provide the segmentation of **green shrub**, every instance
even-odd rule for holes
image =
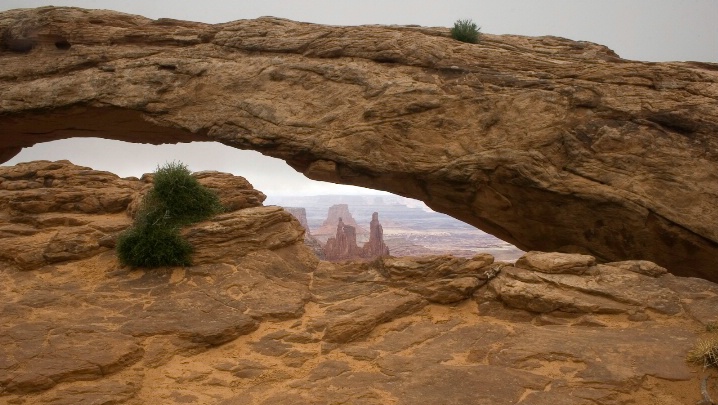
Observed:
[[[137,267],[146,267],[150,268],[166,266],[186,266],[191,264],[192,246],[181,237],[177,228],[161,226],[139,226],[135,225],[119,236],[116,250],[121,264]]]
[[[452,38],[462,42],[473,43],[478,43],[479,41],[480,31],[479,33],[480,28],[470,19],[464,20],[457,20],[451,30],[451,34]]]
[[[147,198],[147,209],[152,211],[153,219],[161,216],[169,223],[181,225],[198,222],[222,211],[222,207],[216,194],[199,184],[184,164],[172,162],[167,164],[163,167],[157,169],[154,178],[154,186]]]
[[[154,186],[144,198],[135,219],[133,226],[119,236],[116,247],[118,258],[122,264],[137,267],[183,266],[191,264],[192,247],[180,235],[179,231],[181,226],[200,221],[222,211],[218,196],[198,183],[184,164],[172,162],[157,168],[154,178]]]

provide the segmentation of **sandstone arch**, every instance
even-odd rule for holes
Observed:
[[[411,27],[332,27],[267,18],[212,25],[164,19],[156,20],[114,12],[48,7],[31,10],[13,10],[0,14],[0,161],[6,161],[23,147],[50,140],[78,136],[92,136],[147,143],[181,142],[206,139],[280,158],[309,178],[380,189],[425,201],[431,207],[469,223],[525,249],[583,251],[604,260],[649,259],[669,268],[673,273],[718,279],[718,65],[703,63],[643,63],[623,60],[604,46],[552,37],[485,36],[482,45],[461,44],[448,38],[448,29]]]

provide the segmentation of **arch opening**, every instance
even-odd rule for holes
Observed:
[[[154,145],[91,137],[77,137],[44,142],[27,148],[2,165],[9,165],[38,160],[69,160],[74,164],[113,173],[121,177],[140,177],[168,161],[181,161],[192,171],[220,171],[244,177],[257,189],[268,196],[264,204],[303,209],[309,233],[324,246],[336,230],[336,218],[330,218],[333,207],[347,205],[349,218],[357,223],[357,241],[360,245],[368,241],[368,231],[373,212],[378,212],[384,229],[384,238],[393,256],[448,254],[467,257],[482,253],[492,254],[497,260],[514,261],[524,253],[518,248],[459,220],[432,210],[420,201],[373,189],[311,180],[298,173],[282,160],[263,155],[257,151],[235,149],[219,143],[210,141]]]

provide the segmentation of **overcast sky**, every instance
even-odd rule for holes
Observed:
[[[439,0],[375,0],[353,1],[331,0],[221,0],[189,1],[167,0],[128,1],[96,0],[0,0],[0,10],[51,5],[110,9],[157,18],[165,17],[214,23],[265,16],[274,16],[309,22],[339,25],[384,24],[413,24],[450,27],[456,19],[471,18],[482,27],[482,32],[494,34],[553,35],[599,43],[609,47],[626,59],[653,61],[682,61],[689,60],[718,62],[718,0]],[[308,180],[281,161],[249,151],[241,151],[214,143],[155,146],[130,144],[98,139],[72,139],[41,144],[27,149],[4,165],[39,159],[53,160],[68,159],[77,164],[114,172],[122,176],[138,176],[168,161],[178,160],[188,164],[191,170],[221,170],[244,176],[257,188],[269,195],[364,193],[368,191],[353,187],[332,185]],[[134,156],[129,163],[125,156]]]

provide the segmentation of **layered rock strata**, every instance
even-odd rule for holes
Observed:
[[[167,19],[154,20],[110,11],[47,7],[3,12],[0,16],[0,128],[0,159],[6,160],[25,147],[44,141],[79,136],[97,136],[147,144],[210,140],[280,158],[312,179],[370,187],[422,200],[432,208],[468,222],[525,250],[560,250],[589,253],[603,261],[646,259],[659,263],[674,273],[718,280],[714,262],[718,252],[718,69],[714,63],[648,63],[623,60],[604,46],[560,38],[483,35],[479,45],[454,42],[446,28],[383,26],[335,27],[265,18],[213,25]]]
[[[497,262],[489,255],[461,258],[446,256],[384,258],[362,263],[319,261],[303,243],[304,230],[290,214],[277,207],[248,206],[187,228],[184,232],[197,249],[194,266],[148,270],[121,267],[109,247],[112,235],[130,224],[130,203],[140,197],[146,183],[60,162],[37,162],[0,170],[0,240],[5,248],[23,245],[24,262],[2,257],[0,292],[0,402],[12,404],[63,404],[108,403],[134,405],[153,403],[272,404],[351,403],[355,404],[520,403],[543,405],[646,404],[685,405],[701,400],[700,380],[707,375],[709,392],[715,399],[716,372],[687,364],[685,355],[718,319],[718,285],[705,280],[672,276],[651,261],[626,261],[601,264],[588,255],[530,252],[514,264]],[[244,179],[223,176],[228,194],[261,197],[250,188],[237,189]]]

